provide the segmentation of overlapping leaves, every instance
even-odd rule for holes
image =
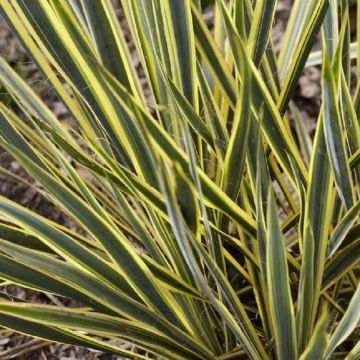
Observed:
[[[0,81],[17,103],[17,110],[0,103],[0,145],[37,181],[32,185],[77,224],[76,233],[0,196],[0,278],[21,286],[77,301],[76,309],[7,300],[6,296],[0,298],[0,326],[57,342],[86,346],[128,358],[205,359],[236,359],[244,355],[252,359],[315,359],[358,355],[359,247],[359,85],[353,98],[349,81],[350,57],[354,57],[355,46],[350,44],[347,1],[295,1],[279,55],[275,54],[271,33],[277,1],[215,1],[213,27],[211,31],[202,16],[199,0],[121,0],[121,6],[142,71],[136,69],[112,1],[0,0],[0,13],[68,110],[71,122],[59,121],[39,95],[0,58]],[[292,98],[304,66],[322,64],[322,103],[313,140]],[[309,54],[319,34],[323,34],[322,51]],[[136,352],[128,350],[128,344],[136,345]],[[11,179],[29,183],[13,174]],[[4,168],[2,175],[11,176]]]

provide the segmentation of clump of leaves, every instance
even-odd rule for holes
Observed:
[[[39,190],[79,225],[77,233],[0,196],[0,213],[5,220],[0,223],[0,276],[9,282],[78,302],[75,308],[30,303],[3,296],[0,301],[1,326],[53,341],[81,345],[129,358],[200,359],[283,359],[358,358],[360,351],[358,322],[360,314],[359,241],[360,85],[350,82],[351,58],[358,55],[357,43],[350,44],[348,1],[295,0],[279,54],[275,55],[271,35],[277,1],[215,1],[214,26],[211,32],[202,18],[199,0],[121,0],[121,4],[144,76],[136,69],[111,1],[0,0],[0,13],[69,111],[73,123],[61,123],[27,83],[18,76],[4,60],[0,58],[0,80],[29,121],[24,122],[6,104],[0,104],[0,143],[35,180]],[[322,65],[322,101],[314,140],[309,135],[299,112],[292,100],[301,73],[308,64]],[[315,41],[321,38],[322,52],[310,53]]]

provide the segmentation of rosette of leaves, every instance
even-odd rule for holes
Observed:
[[[0,297],[0,326],[56,342],[85,346],[127,358],[196,359],[285,359],[358,358],[360,302],[359,277],[359,174],[360,149],[359,111],[360,87],[350,76],[351,58],[357,56],[357,45],[350,42],[348,1],[295,0],[278,55],[271,38],[277,1],[215,1],[213,25],[211,31],[203,20],[199,0],[121,0],[121,23],[111,0],[0,0],[0,13],[68,110],[70,121],[61,122],[29,85],[1,58],[0,81],[21,109],[22,115],[0,103],[0,143],[35,180],[33,186],[77,224],[78,232],[59,225],[6,198],[0,196],[0,277],[8,282],[55,296],[62,301],[73,299],[77,307],[40,304]],[[310,136],[293,98],[301,73],[311,62],[322,65],[322,97],[314,139]],[[130,53],[123,26],[126,22],[134,50]],[[320,42],[322,51],[311,54],[314,42]]]

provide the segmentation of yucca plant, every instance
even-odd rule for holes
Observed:
[[[0,197],[0,277],[6,282],[75,301],[76,308],[30,303],[2,294],[0,302],[0,326],[52,341],[79,345],[128,358],[193,359],[360,359],[358,322],[360,314],[359,262],[360,256],[359,188],[360,170],[360,83],[351,78],[352,60],[360,50],[357,42],[350,43],[349,10],[348,1],[324,0],[295,0],[279,54],[275,53],[271,36],[277,0],[216,0],[213,6],[214,20],[210,30],[202,17],[200,0],[121,0],[121,6],[140,63],[136,68],[111,0],[0,0],[0,13],[69,112],[69,121],[60,121],[35,92],[4,60],[0,58],[0,82],[17,103],[16,111],[0,103],[0,144],[35,180],[32,185],[77,224],[78,232],[57,224],[4,197]],[[301,73],[309,64],[322,67],[322,100],[314,138],[307,130],[293,97]],[[316,41],[321,44],[321,51],[311,52]]]

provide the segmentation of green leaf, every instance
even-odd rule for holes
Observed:
[[[330,236],[328,247],[328,257],[332,256],[344,240],[353,224],[358,220],[358,216],[360,212],[360,202],[357,202],[344,216],[332,232]]]
[[[314,289],[312,301],[312,311],[307,322],[309,328],[306,333],[310,332],[314,325],[319,299],[326,257],[326,251],[332,216],[333,192],[333,179],[330,165],[327,153],[324,132],[323,128],[324,116],[321,110],[319,117],[314,142],[312,156],[310,164],[309,184],[307,190],[303,225],[302,232],[304,238],[308,225],[313,235],[314,243],[314,276],[313,283]]]
[[[228,144],[229,138],[227,130],[224,125],[221,113],[212,93],[205,75],[203,70],[199,62],[197,65],[199,86],[201,99],[203,103],[205,114],[206,124],[212,131],[212,135],[215,140],[215,146],[219,147],[221,155],[223,158]]]
[[[267,248],[266,253],[267,281],[272,322],[273,323],[277,354],[280,359],[297,359],[295,322],[294,312],[290,290],[290,282],[289,278],[285,246],[280,229],[274,197],[270,189],[268,195],[267,224]]]
[[[305,157],[306,163],[307,164],[311,163],[310,162],[312,150],[312,143],[306,124],[305,120],[301,115],[298,109],[294,103],[290,103],[290,108],[294,118],[296,133],[297,131],[297,137],[299,141],[300,148],[304,157]]]
[[[322,281],[322,287],[323,291],[336,282],[340,278],[348,272],[360,259],[360,252],[358,251],[360,243],[359,235],[352,243],[336,253],[329,261],[326,265]]]
[[[101,258],[85,247],[85,246],[74,241],[72,237],[64,233],[50,224],[45,219],[5,198],[1,196],[0,201],[0,206],[1,212],[11,217],[13,221],[21,225],[30,234],[39,238],[49,247],[70,261],[79,264],[92,273],[103,279],[106,283],[110,282],[115,286],[130,294],[134,295],[133,291],[129,286],[124,278],[116,270],[111,267]]]
[[[252,85],[251,74],[249,65],[247,61],[247,56],[244,46],[239,38],[239,50],[241,58],[243,59],[240,71],[242,79],[241,89],[239,93],[239,99],[235,111],[234,118],[234,122],[232,126],[229,142],[226,153],[224,162],[223,179],[223,187],[225,192],[234,200],[236,200],[239,193],[243,176],[245,164],[246,152],[248,145],[250,131],[251,113],[251,108],[252,98],[251,100]],[[250,95],[246,96],[246,91]]]
[[[193,21],[194,32],[196,36],[196,47],[203,56],[212,71],[214,76],[216,76],[218,86],[220,86],[223,91],[225,96],[229,99],[231,104],[236,104],[236,99],[235,82],[232,76],[230,67],[225,61],[219,48],[214,41],[209,30],[201,17],[201,15],[198,10],[193,1],[192,0],[191,6]]]
[[[189,229],[196,235],[198,234],[199,226],[199,211],[196,197],[196,193],[194,187],[182,172],[178,168],[175,177],[175,188],[177,201],[179,205],[182,214]]]
[[[336,348],[339,345],[347,338],[358,324],[360,317],[360,286],[359,284],[352,298],[344,315],[336,327],[334,332],[330,338],[326,353],[326,358],[328,358]]]
[[[30,251],[25,248],[13,245],[11,243],[0,240],[0,249],[10,256],[18,260],[23,268],[27,267],[27,274],[19,273],[18,277],[27,281],[24,285],[30,287],[34,284],[45,284],[50,279],[54,279],[52,285],[44,286],[57,294],[77,300],[87,305],[96,310],[112,314],[117,314],[148,325],[153,326],[163,333],[171,334],[171,336],[181,342],[189,342],[189,337],[180,332],[178,328],[172,326],[156,313],[150,310],[140,303],[125,295],[121,291],[111,288],[105,284],[98,278],[94,277],[72,265],[35,251]],[[16,267],[9,265],[8,261],[4,266],[2,273],[6,274],[6,279],[12,271],[16,271]],[[35,280],[31,280],[31,276],[34,272],[40,274]],[[162,272],[165,279],[169,282],[170,275]],[[184,286],[179,289],[188,292],[188,287]],[[178,286],[174,276],[172,286]],[[187,345],[192,347],[191,342]]]
[[[200,268],[196,257],[191,247],[190,239],[187,237],[193,238],[193,236],[187,233],[185,224],[181,214],[180,209],[176,202],[174,191],[170,188],[170,180],[163,168],[163,173],[161,178],[162,186],[167,201],[167,205],[175,237],[187,263],[198,285],[215,308],[221,315],[226,323],[251,357],[267,358],[254,329],[243,307],[224,275],[213,260],[206,253],[200,244],[196,249],[206,262],[215,279],[218,283],[236,315],[237,322],[225,306],[221,302],[217,300],[204,277]],[[198,240],[194,238],[192,242],[194,246]]]
[[[254,21],[251,25],[251,29],[248,41],[251,47],[251,51],[253,60],[255,65],[258,66],[261,62],[262,57],[268,44],[269,39],[271,32],[271,27],[273,23],[276,7],[277,1],[275,0],[268,1],[264,0],[256,1],[253,17]]]
[[[295,143],[290,132],[285,126],[281,114],[278,110],[267,87],[262,78],[261,74],[250,59],[248,55],[247,61],[251,69],[252,77],[252,87],[253,91],[252,102],[252,113],[255,118],[259,118],[255,109],[264,106],[264,117],[263,128],[269,144],[272,148],[276,157],[277,157],[290,179],[293,180],[293,176],[288,158],[288,152],[292,155],[300,171],[300,173],[305,183],[307,180],[307,172],[300,157],[295,147]],[[220,0],[221,8],[221,12],[223,15],[225,26],[230,43],[233,56],[240,76],[241,77],[242,57],[246,56],[246,51],[240,52],[241,42],[228,13],[227,9],[222,0]]]
[[[173,321],[178,322],[174,318],[164,291],[149,273],[147,267],[139,257],[132,249],[128,239],[122,234],[116,233],[110,223],[105,221],[96,213],[81,199],[73,193],[66,187],[29,160],[19,151],[12,148],[12,152],[20,163],[26,163],[26,167],[32,174],[36,178],[51,192],[57,201],[76,217],[104,246],[108,254],[119,270],[122,275],[127,277],[127,280],[135,292],[140,291],[139,296],[143,298],[145,302],[150,301],[151,305],[154,309],[162,308]],[[21,211],[18,216],[18,222],[25,216],[25,212]],[[6,212],[6,204],[4,203],[1,210]],[[16,210],[13,206],[11,210]],[[10,145],[6,146],[10,149]],[[143,290],[146,289],[146,294]]]
[[[360,127],[354,106],[351,96],[350,91],[346,82],[344,73],[342,73],[341,80],[341,86],[342,98],[341,109],[343,120],[344,125],[346,132],[347,143],[349,154],[349,156],[355,154],[360,147]],[[358,167],[355,172],[359,179],[360,174],[360,170]],[[348,160],[350,168],[352,168],[351,157]]]
[[[116,18],[116,14],[114,9],[108,1],[81,1],[78,3],[81,10],[81,15],[83,16],[97,51],[97,53],[105,67],[134,95],[139,96],[139,85],[136,81],[137,78],[130,53],[127,49],[127,45],[122,31]]]
[[[167,78],[168,82],[174,98],[177,104],[183,113],[186,119],[190,124],[194,130],[196,132],[212,147],[214,147],[214,142],[211,134],[205,124],[203,120],[195,111],[195,110],[185,97],[179,90],[170,78]]]
[[[342,130],[341,125],[340,115],[338,107],[338,99],[336,95],[334,75],[328,62],[326,60],[323,68],[324,76],[323,90],[324,98],[324,130],[328,154],[335,178],[335,182],[340,196],[345,207],[349,210],[352,206],[354,202],[354,196],[350,172]]]
[[[180,72],[182,89],[185,96],[190,103],[196,108],[197,106],[197,94],[196,69],[195,46],[195,40],[193,30],[190,2],[185,0],[173,1],[166,0],[161,2],[164,10],[169,12],[168,17],[169,25],[168,29],[171,31],[165,36],[174,37],[174,41],[176,52],[172,54],[171,59],[178,62]]]
[[[143,121],[146,129],[154,142],[156,142],[156,147],[166,158],[170,158],[174,162],[178,162],[186,173],[189,167],[189,161],[185,153],[176,145],[172,139],[157,122],[146,113],[144,109],[139,106],[120,85],[114,83],[115,88],[114,89],[123,100],[130,105],[135,113],[140,117],[139,120]],[[207,204],[225,213],[239,223],[244,229],[251,234],[255,234],[255,225],[253,219],[243,210],[219,188],[203,171],[199,169],[199,175]]]
[[[311,8],[312,12],[310,17],[305,23],[305,27],[301,33],[300,31],[300,37],[296,44],[296,48],[291,59],[291,62],[286,70],[286,76],[284,77],[282,89],[277,104],[280,113],[284,113],[290,101],[300,76],[306,63],[309,54],[317,37],[319,31],[329,6],[329,0],[321,0],[319,1],[314,1]]]
[[[145,360],[147,358],[135,353],[125,350],[121,347],[118,347],[111,345],[104,341],[100,341],[94,338],[74,332],[69,330],[65,330],[34,323],[14,316],[2,314],[0,320],[1,325],[12,330],[28,335],[52,341],[60,343],[71,344],[75,346],[82,346],[103,352],[110,353],[132,359],[141,359]]]
[[[138,344],[143,347],[158,354],[175,360],[179,356],[185,356],[194,357],[194,359],[200,359],[200,357],[188,350],[178,343],[166,335],[162,335],[153,328],[149,326],[145,328],[138,323],[114,317],[93,312],[86,312],[75,309],[70,309],[44,305],[37,305],[22,303],[15,304],[6,302],[0,302],[0,312],[9,315],[30,321],[51,326],[74,330],[86,331],[92,334],[100,336],[118,337],[125,340],[130,338],[133,342]]]
[[[310,339],[309,343],[304,352],[300,355],[300,360],[314,360],[323,359],[326,349],[328,345],[329,337],[327,333],[327,328],[329,320],[325,312],[320,318],[317,323],[314,330],[312,337]]]
[[[297,47],[299,40],[307,24],[306,21],[309,17],[309,10],[312,8],[315,1],[309,1],[295,0],[292,6],[288,24],[286,28],[285,33],[282,40],[282,46],[281,46],[278,58],[279,74],[280,80],[283,81],[285,77],[290,65]],[[322,62],[321,53],[319,52],[318,56],[320,57],[319,61]],[[313,54],[311,52],[310,56]]]
[[[305,349],[309,338],[311,326],[309,314],[311,314],[313,310],[313,302],[312,302],[314,290],[314,238],[312,233],[312,229],[308,226],[305,231],[302,241],[303,245],[303,255],[300,274],[300,278],[298,295],[297,306],[296,321],[298,345],[298,350],[301,354]]]

